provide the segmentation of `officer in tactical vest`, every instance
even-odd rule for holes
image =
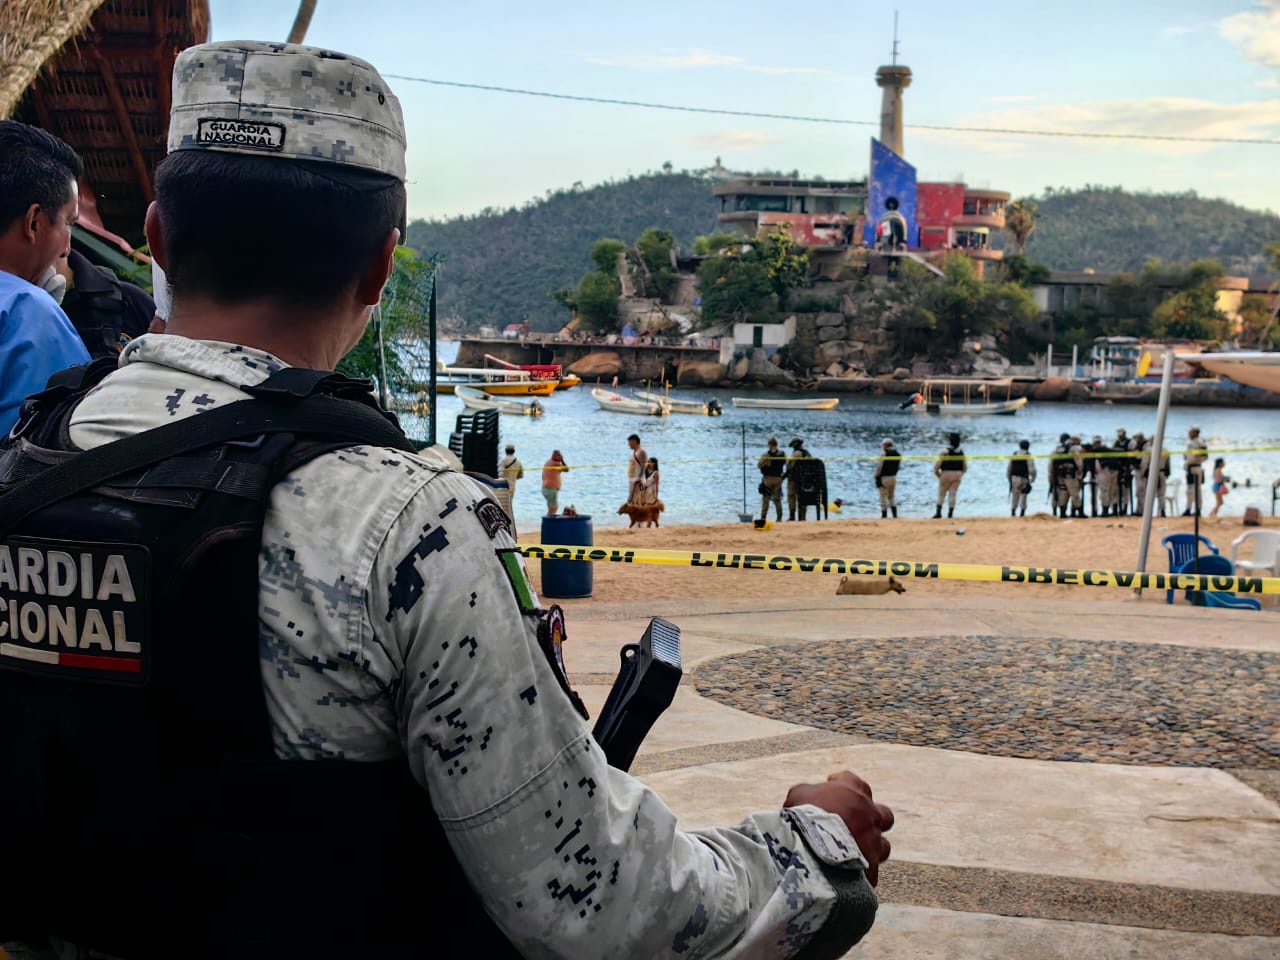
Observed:
[[[1182,516],[1190,516],[1201,512],[1201,488],[1204,477],[1203,465],[1208,460],[1209,452],[1198,427],[1194,426],[1189,429],[1187,447],[1184,458],[1184,463],[1186,486],[1186,506]]]
[[[1103,517],[1120,515],[1120,485],[1121,459],[1118,451],[1107,445],[1100,436],[1094,436],[1090,451],[1095,463],[1095,475],[1097,479],[1098,503]]]
[[[222,42],[186,49],[176,59],[168,144],[145,229],[173,291],[167,331],[134,339],[119,357],[61,376],[28,403],[0,453],[0,817],[6,829],[0,883],[0,943],[117,958],[399,956],[454,937],[476,956],[839,956],[869,930],[892,815],[851,772],[793,788],[781,804],[736,826],[685,832],[650,788],[608,764],[573,696],[505,513],[441,446],[418,451],[373,400],[368,384],[330,373],[361,336],[390,274],[405,215],[404,127],[397,98],[369,63],[342,54],[280,43]]]
[[[1018,448],[1010,458],[1006,470],[1011,496],[1011,516],[1025,516],[1028,495],[1037,476],[1035,463],[1029,452],[1029,440],[1019,440]]]
[[[953,516],[959,487],[967,466],[967,459],[960,445],[961,438],[959,433],[952,432],[948,436],[948,446],[935,462],[934,472],[938,480],[938,492],[934,519],[940,518],[944,499],[949,497],[948,510],[948,518]]]
[[[1083,451],[1077,437],[1065,433],[1060,436],[1060,444],[1052,451],[1050,468],[1053,487],[1053,506],[1055,515],[1062,517],[1084,517],[1081,490],[1081,477],[1083,470]]]
[[[874,474],[874,480],[879,494],[882,519],[886,518],[890,510],[894,518],[898,518],[898,506],[896,498],[896,483],[901,461],[901,455],[891,438],[885,437],[882,441],[882,454],[877,463]]]

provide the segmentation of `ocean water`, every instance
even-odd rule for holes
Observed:
[[[540,492],[540,468],[555,448],[562,451],[569,467],[559,501],[592,518],[592,528],[625,527],[629,521],[616,513],[627,492],[628,434],[637,433],[647,453],[660,461],[663,524],[733,523],[743,511],[759,515],[757,461],[774,435],[785,453],[790,438],[800,436],[811,454],[825,460],[829,498],[844,501],[828,520],[879,517],[879,500],[872,476],[882,437],[892,437],[903,457],[922,456],[902,463],[897,490],[900,517],[932,517],[937,490],[931,462],[945,448],[949,431],[958,430],[971,463],[959,492],[956,518],[1009,515],[1006,460],[1022,438],[1030,441],[1040,474],[1029,497],[1029,512],[1048,511],[1047,457],[1063,432],[1112,441],[1118,428],[1152,435],[1155,427],[1155,406],[1047,403],[1031,402],[1013,416],[946,417],[915,414],[898,408],[902,398],[842,394],[839,406],[829,411],[738,409],[731,404],[733,390],[673,389],[672,396],[720,400],[725,412],[719,417],[674,414],[665,417],[635,416],[601,410],[586,384],[542,399],[547,412],[541,418],[501,415],[501,446],[512,442],[527,474],[517,487],[514,512],[520,529],[536,528],[546,507]],[[1238,516],[1249,504],[1270,512],[1270,484],[1280,478],[1280,410],[1171,407],[1166,430],[1166,447],[1174,452],[1171,480],[1181,478],[1182,451],[1190,425],[1199,426],[1212,456],[1224,456],[1228,475],[1239,485],[1227,496],[1223,513]],[[456,397],[439,397],[438,441],[446,445],[458,415],[467,411]],[[411,436],[426,437],[426,422],[404,416],[403,423]],[[456,355],[457,343],[443,342],[439,353],[447,362]]]

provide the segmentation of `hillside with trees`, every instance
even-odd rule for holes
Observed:
[[[1093,269],[1098,272],[1140,272],[1148,261],[1185,265],[1204,260],[1217,260],[1228,275],[1258,277],[1268,274],[1263,246],[1280,238],[1280,218],[1272,213],[1249,210],[1226,201],[1199,197],[1194,191],[1172,194],[1130,193],[1119,187],[1088,186],[1078,190],[1048,188],[1039,196],[1026,198],[1036,205],[1036,224],[1026,243],[1026,257],[1057,270]],[[1015,244],[1007,234],[992,244],[1011,251]]]
[[[631,241],[653,227],[670,233],[678,249],[690,251],[695,236],[714,231],[718,206],[711,197],[711,181],[686,171],[647,174],[591,187],[553,191],[516,209],[487,209],[477,214],[440,221],[414,221],[409,228],[409,244],[424,255],[440,255],[438,303],[440,316],[454,327],[473,331],[481,325],[501,327],[527,318],[534,330],[558,330],[569,319],[564,307],[552,299],[551,293],[580,285],[594,246],[603,237],[619,237]]]
[[[711,193],[713,181],[702,172],[667,170],[597,185],[553,191],[516,209],[487,209],[475,215],[436,221],[416,220],[409,227],[409,244],[425,256],[439,255],[439,309],[443,329],[474,331],[482,325],[500,327],[527,319],[535,331],[560,329],[567,320],[564,296],[587,282],[587,292],[606,299],[612,294],[590,268],[598,240],[617,237],[629,243],[654,229],[671,238],[679,253],[693,252],[695,238],[715,234],[718,205]],[[1171,194],[1131,193],[1117,187],[1088,186],[1078,190],[1047,188],[1041,195],[1022,199],[1034,206],[1034,228],[1024,236],[1026,260],[1058,269],[1140,273],[1149,261],[1158,261],[1166,268],[1216,260],[1227,274],[1261,277],[1269,273],[1264,244],[1280,240],[1280,217],[1189,193]],[[993,244],[1012,251],[1017,244],[1002,233]]]

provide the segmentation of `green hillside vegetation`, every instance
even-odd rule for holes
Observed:
[[[601,238],[616,238],[629,245],[645,235],[657,250],[669,236],[679,253],[709,253],[723,245],[716,223],[718,204],[711,194],[712,180],[694,171],[649,173],[586,188],[579,185],[551,192],[518,208],[485,210],[474,215],[437,221],[413,221],[408,242],[424,256],[440,255],[439,302],[442,330],[458,332],[528,320],[535,331],[559,330],[569,320],[563,293],[579,290],[584,279],[597,300],[610,300],[592,254]],[[1229,275],[1275,278],[1263,247],[1280,239],[1280,217],[1187,192],[1174,194],[1130,193],[1118,187],[1087,186],[1079,190],[1046,188],[1041,195],[1024,199],[1036,205],[1034,230],[1026,237],[1026,262],[1056,269],[1130,273],[1139,278],[1148,263],[1158,262],[1165,271],[1213,259]],[[1011,251],[1015,245],[1007,234],[993,236],[993,245]],[[1006,278],[1026,284],[1032,277],[1017,274]],[[1089,317],[1080,324],[1080,337],[1090,329]],[[695,251],[695,240],[701,236],[704,249]],[[653,280],[666,285],[671,279],[662,275]]]
[[[552,299],[551,292],[577,286],[589,270],[593,246],[603,237],[617,237],[631,243],[651,227],[669,232],[679,250],[691,251],[694,237],[714,231],[718,206],[711,196],[711,181],[687,171],[645,174],[592,187],[553,191],[519,208],[483,210],[479,214],[440,221],[414,221],[409,228],[409,244],[424,255],[441,255],[438,298],[442,324],[473,331],[483,324],[500,327],[527,319],[535,331],[559,330],[570,318],[564,307]]]
[[[1148,261],[1185,265],[1204,260],[1216,260],[1230,276],[1264,277],[1270,269],[1262,247],[1280,237],[1280,217],[1270,212],[1252,211],[1226,201],[1199,197],[1194,191],[1171,194],[1130,193],[1119,187],[1088,186],[1078,190],[1046,188],[1042,195],[1026,198],[1037,204],[1036,225],[1026,244],[1026,257],[1057,270],[1140,273]],[[993,236],[993,245],[1010,251],[1014,245],[1008,235]]]

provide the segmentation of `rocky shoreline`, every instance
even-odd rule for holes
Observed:
[[[719,362],[719,347],[668,344],[628,345],[529,338],[523,341],[465,338],[460,341],[456,366],[486,366],[486,354],[514,363],[559,363],[588,383],[611,383],[615,375],[623,385],[668,382],[680,388],[706,387],[744,391],[812,392],[906,397],[920,390],[933,373],[918,362],[915,369],[899,368],[890,373],[872,374],[846,364],[826,371],[810,367],[811,375],[803,378],[774,364],[764,350],[757,347],[739,355],[727,366]],[[1039,402],[1106,403],[1156,406],[1160,385],[1109,383],[1099,388],[1086,380],[1061,377],[1008,376],[1006,360],[986,356],[970,377],[947,375],[949,379],[969,379],[976,384],[995,376],[1003,378],[999,394],[1004,395],[1004,379],[1009,382],[1009,395]],[[1198,381],[1194,383],[1174,382],[1171,403],[1180,406],[1280,408],[1280,394],[1240,387],[1228,381]]]

